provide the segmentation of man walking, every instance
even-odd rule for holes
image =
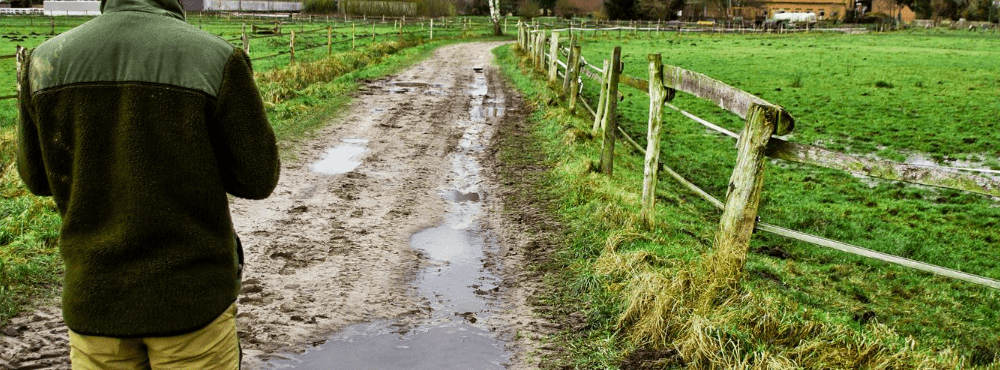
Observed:
[[[19,77],[18,171],[30,192],[53,197],[62,217],[60,252],[64,262],[63,315],[70,330],[71,360],[75,369],[238,369],[241,354],[235,328],[235,300],[240,289],[241,255],[229,214],[227,194],[258,200],[268,197],[278,181],[279,163],[274,135],[268,123],[247,54],[223,40],[186,24],[179,0],[101,0],[102,15],[35,48],[29,56]]]

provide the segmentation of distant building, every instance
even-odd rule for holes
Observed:
[[[767,18],[774,18],[775,14],[786,13],[815,13],[818,20],[837,20],[842,19],[847,11],[853,3],[853,1],[835,0],[765,0],[762,3]]]

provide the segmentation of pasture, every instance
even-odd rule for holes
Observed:
[[[647,53],[662,53],[664,63],[701,73],[785,107],[796,119],[795,130],[785,139],[846,153],[918,164],[997,169],[1000,151],[997,147],[998,76],[991,61],[997,59],[1000,40],[995,34],[919,30],[886,34],[846,35],[842,34],[748,35],[643,33],[617,38],[582,31],[582,56],[597,67],[620,44],[625,75],[648,79]],[[748,315],[732,314],[713,323],[712,338],[732,339],[753,357],[768,353],[789,356],[775,340],[811,340],[786,333],[819,324],[848,329],[860,338],[843,340],[908,343],[941,359],[962,358],[966,365],[996,366],[1000,294],[996,290],[919,272],[763,233],[754,233],[741,289],[759,298],[754,307],[725,307]],[[1000,280],[997,199],[982,195],[855,176],[838,171],[770,159],[765,174],[760,221],[916,260]],[[591,319],[611,331],[625,330],[638,344],[658,341],[635,333],[649,331],[655,315],[671,310],[651,303],[667,285],[634,288],[648,281],[650,270],[670,276],[711,250],[719,213],[668,178],[659,183],[669,194],[658,196],[657,221],[652,229],[634,225],[642,174],[641,157],[632,154],[619,165],[614,179],[598,180],[593,173],[580,179],[561,178],[558,193],[566,194],[561,212],[578,224],[574,239],[572,265],[589,267],[577,274],[575,286],[612,303],[593,308]],[[734,140],[710,131],[667,109],[661,139],[663,163],[719,199],[724,199],[735,160]],[[645,93],[623,86],[624,99],[618,106],[620,125],[644,148],[649,101]],[[708,102],[680,92],[672,104],[732,131],[740,132],[744,120]],[[591,142],[553,151],[559,156],[556,175],[575,177],[598,157]],[[781,320],[767,338],[754,329],[762,301]],[[580,131],[590,132],[589,115],[582,113],[583,121],[550,133],[555,141],[578,140]],[[598,84],[585,78],[584,95],[593,107],[597,106]],[[542,117],[542,126],[561,114],[558,109]],[[890,328],[892,336],[878,335],[879,328]]]

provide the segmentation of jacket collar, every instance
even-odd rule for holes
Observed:
[[[107,13],[125,11],[136,11],[162,15],[172,17],[181,20],[185,20],[185,16],[182,5],[180,0],[101,0],[100,9],[102,14]]]

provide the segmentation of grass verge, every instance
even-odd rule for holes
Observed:
[[[757,234],[752,248],[760,252],[749,255],[742,282],[733,290],[714,296],[703,295],[718,213],[696,197],[664,181],[657,196],[656,222],[650,226],[638,219],[643,158],[624,148],[618,153],[614,178],[594,174],[601,144],[589,135],[590,120],[569,114],[542,83],[523,74],[531,68],[506,48],[497,51],[498,61],[512,81],[538,108],[530,118],[537,129],[537,146],[552,167],[542,190],[558,195],[556,212],[570,229],[557,266],[563,266],[557,294],[544,300],[586,313],[587,329],[561,333],[570,355],[549,360],[547,368],[584,368],[795,369],[908,369],[997,368],[995,328],[996,292],[847,256],[798,250],[808,248]],[[677,152],[704,157],[703,162],[732,154],[716,142],[716,150]],[[646,121],[625,109],[621,119],[628,132],[639,131]],[[691,172],[712,172],[732,164],[729,158]],[[713,140],[702,132],[671,132],[696,140]],[[787,176],[786,169],[769,168],[768,178]],[[819,170],[810,177],[842,176]],[[913,207],[931,208],[934,202],[925,200]],[[937,199],[941,193],[927,192],[920,196]],[[863,194],[863,185],[851,188]],[[905,189],[909,192],[921,192],[927,189]]]

